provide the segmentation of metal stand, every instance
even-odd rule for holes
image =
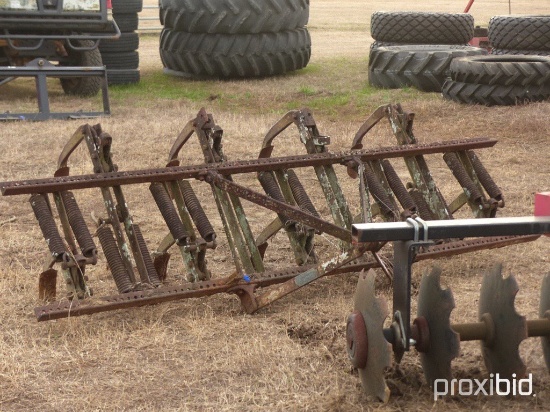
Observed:
[[[0,113],[0,120],[26,120],[39,121],[51,119],[73,119],[90,118],[110,115],[110,106],[108,94],[107,77],[107,73],[105,67],[62,67],[56,66],[41,58],[33,60],[23,67],[0,67],[0,78],[4,77],[8,77],[3,83],[7,82],[9,78],[24,77],[35,77],[38,102],[38,113]],[[50,112],[49,101],[47,86],[47,76],[60,78],[73,77],[101,77],[101,85],[103,104],[103,112]]]

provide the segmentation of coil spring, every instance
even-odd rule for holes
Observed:
[[[33,194],[29,200],[35,215],[39,223],[40,228],[52,255],[58,262],[63,260],[63,257],[67,250],[57,228],[57,226],[52,215],[47,198],[45,194]]]
[[[132,224],[132,231],[133,231],[139,247],[147,273],[150,283],[156,286],[160,285],[161,283],[152,259],[144,239],[140,227],[136,224]]]
[[[417,212],[420,217],[425,220],[436,220],[435,214],[434,214],[426,201],[423,196],[422,193],[415,189],[412,189],[409,193],[413,200],[417,208]]]
[[[97,248],[94,242],[82,215],[81,211],[72,192],[66,191],[61,192],[61,198],[66,211],[69,223],[74,233],[81,250],[81,253],[86,257],[93,257],[96,253]]]
[[[118,249],[113,233],[110,227],[106,226],[102,226],[96,231],[101,245],[119,293],[125,293],[131,291],[133,288],[130,278]]]
[[[387,180],[390,187],[394,193],[404,210],[408,210],[414,213],[416,210],[416,206],[412,198],[394,169],[389,160],[385,159],[382,162],[382,167]]]
[[[150,190],[159,209],[172,235],[178,244],[188,238],[188,234],[183,225],[168,193],[162,183],[158,182],[153,182],[150,186]]]
[[[378,204],[383,215],[387,217],[390,217],[398,215],[397,211],[393,210],[393,206],[389,197],[384,188],[377,178],[370,166],[371,165],[365,164],[364,173],[364,177],[368,185],[368,189]]]
[[[258,172],[258,178],[262,187],[268,196],[272,197],[274,199],[282,202],[286,202],[274,177],[271,172]],[[278,215],[285,228],[290,221],[285,215],[279,214]]]
[[[179,186],[181,190],[187,208],[202,238],[208,242],[215,240],[216,234],[199,201],[189,182],[185,180],[179,182]]]
[[[490,198],[497,200],[502,200],[502,192],[493,180],[477,156],[473,150],[468,150],[466,153],[471,162],[480,182],[487,192]]]
[[[482,198],[482,195],[477,187],[468,174],[463,165],[458,158],[457,154],[452,152],[444,154],[443,158],[451,170],[453,174],[460,184],[469,194],[469,198],[474,201],[479,203]]]
[[[288,182],[292,193],[298,205],[303,209],[307,211],[311,214],[316,217],[320,217],[319,213],[318,213],[306,192],[303,186],[299,180],[296,174],[292,169],[287,169]]]

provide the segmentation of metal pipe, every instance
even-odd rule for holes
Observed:
[[[550,217],[521,217],[465,219],[455,220],[436,220],[427,222],[428,240],[452,238],[479,237],[522,235],[550,233]],[[382,241],[405,241],[414,239],[415,228],[407,222],[384,222],[382,223],[370,223],[354,224],[352,228],[353,242],[360,243]],[[424,231],[422,227],[420,236],[424,236]]]
[[[469,11],[474,2],[474,0],[469,0],[469,1],[465,9],[464,8],[464,13],[469,13]]]
[[[479,322],[475,323],[467,323],[451,325],[452,329],[460,335],[460,341],[486,340],[488,333],[488,329],[485,322]],[[550,319],[544,318],[540,319],[527,320],[528,337],[533,337],[550,336]]]

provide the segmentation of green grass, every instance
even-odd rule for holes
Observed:
[[[382,90],[369,86],[367,72],[367,60],[363,58],[336,58],[309,65],[303,69],[280,76],[262,79],[224,80],[198,80],[164,74],[161,69],[143,72],[139,84],[111,86],[110,91],[111,100],[115,103],[131,101],[133,105],[146,106],[154,99],[161,105],[163,100],[179,100],[209,107],[215,107],[250,113],[258,113],[265,112],[267,106],[271,112],[283,112],[307,106],[315,112],[335,116],[354,116],[358,113],[391,102],[414,99],[430,99],[432,94],[423,93],[411,88],[396,90]]]
[[[209,98],[212,94],[213,87],[206,81],[194,81],[164,74],[162,71],[156,71],[143,74],[139,83],[135,84],[110,86],[109,91],[112,99],[143,99],[150,100],[151,97],[172,100],[177,100],[182,99],[192,101],[202,101]]]

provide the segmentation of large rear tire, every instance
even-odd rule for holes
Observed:
[[[300,69],[308,64],[311,53],[311,39],[306,28],[272,33],[246,34],[199,34],[163,29],[160,41],[160,54],[164,67],[169,70],[195,77],[239,78],[272,76]]]
[[[536,86],[537,85],[522,86],[512,85],[508,86],[465,83],[448,79],[444,84],[442,90],[443,97],[447,99],[462,103],[473,104],[477,104],[489,106],[502,105],[514,105],[547,100],[550,96],[550,85]]]
[[[505,86],[516,85],[521,86],[550,84],[550,57],[499,55],[490,55],[488,56],[476,56],[454,59],[451,64],[451,76],[453,80],[465,83],[476,83],[488,85],[492,85],[496,84]]]
[[[448,45],[409,45],[405,46],[393,46],[381,47],[371,50],[369,60],[369,84],[376,87],[393,89],[412,86],[422,91],[433,92],[439,92],[446,78],[450,76],[450,64],[454,58],[488,53],[483,49],[468,46]]]
[[[222,34],[249,34],[265,32],[277,32],[287,30],[292,30],[303,27],[307,24],[309,16],[309,0],[219,0],[215,1],[193,0],[160,0],[160,21],[167,29],[195,33]]]

